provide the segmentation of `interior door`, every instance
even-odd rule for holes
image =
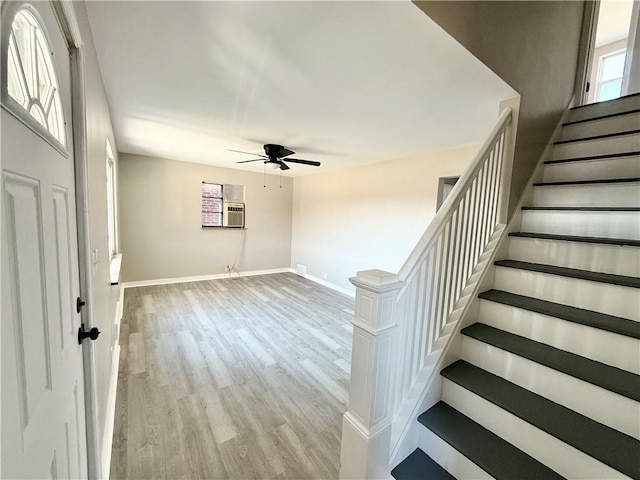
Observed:
[[[2,188],[1,231],[2,309],[1,326],[1,478],[81,478],[87,476],[82,350],[76,339],[81,317],[76,311],[79,283],[72,127],[70,58],[67,44],[50,2],[34,2],[29,6],[15,2],[2,2],[2,76],[1,149],[2,160],[1,183]],[[21,60],[25,64],[18,69],[22,90],[50,106],[52,90],[47,86],[43,66],[48,55],[53,61],[59,95],[58,108],[62,109],[64,124],[57,126],[59,142],[46,131],[46,118],[33,122],[34,115],[21,115],[28,112],[7,95],[7,62],[9,34],[17,13],[25,9],[41,26],[49,48],[40,50],[34,59],[28,60],[29,36],[22,40]],[[32,41],[38,39],[34,29]]]

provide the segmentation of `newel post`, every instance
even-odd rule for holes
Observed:
[[[340,479],[362,479],[389,478],[392,386],[391,378],[397,330],[395,322],[396,294],[403,284],[398,280],[398,275],[379,270],[360,271],[349,281],[356,286],[355,313],[353,322],[353,340],[350,387],[348,411],[344,414],[342,434]]]

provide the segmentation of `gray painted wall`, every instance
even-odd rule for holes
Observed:
[[[233,263],[240,246],[242,231],[237,229],[201,228],[201,181],[245,185],[245,200],[246,206],[244,242],[236,269],[240,271],[250,271],[288,268],[290,264],[293,180],[282,176],[282,189],[277,175],[267,175],[267,188],[263,187],[263,174],[185,162],[120,153],[119,174],[121,250],[123,254],[123,281],[134,281],[207,275],[224,273],[224,266]]]
[[[560,118],[573,97],[584,5],[581,1],[414,1],[416,5],[505,81],[521,95],[519,127],[516,143],[510,205],[513,209],[543,150]]]
[[[111,122],[108,103],[97,58],[84,2],[73,2],[84,44],[83,51],[85,64],[86,128],[86,144],[88,168],[89,221],[88,230],[91,251],[97,250],[99,262],[94,271],[89,299],[92,305],[93,323],[102,333],[99,341],[93,342],[95,357],[95,376],[97,384],[98,441],[102,443],[106,425],[108,396],[112,362],[111,357],[111,347],[114,341],[115,332],[113,327],[119,291],[117,287],[112,287],[110,283],[107,213],[106,170],[106,139],[108,138],[115,151],[116,145]]]

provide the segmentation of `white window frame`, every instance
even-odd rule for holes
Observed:
[[[12,36],[13,26],[16,16],[22,12],[26,12],[33,18],[42,37],[44,50],[52,54],[50,46],[51,42],[50,37],[38,12],[31,5],[26,4],[17,10],[13,16],[6,16],[2,21],[2,31],[7,33],[2,34],[1,55],[1,64],[7,67],[2,74],[1,99],[2,108],[30,129],[53,147],[60,153],[68,158],[70,154],[66,146],[69,142],[68,125],[62,107],[58,89],[59,85],[58,77],[54,62],[49,58],[43,61],[50,63],[51,76],[56,90],[53,95],[58,97],[57,101],[59,104],[61,123],[58,127],[61,131],[62,141],[55,136],[53,132],[39,122],[28,110],[9,94],[8,88],[9,76],[8,53]],[[29,92],[30,98],[29,105],[40,100]]]
[[[115,158],[108,137],[106,140],[106,180],[107,202],[107,217],[109,258],[112,259],[118,252],[118,233],[117,210],[117,175]]]
[[[608,83],[618,80],[622,80],[624,73],[624,68],[619,77],[615,77],[610,79],[604,80],[601,79],[604,62],[606,59],[615,56],[626,53],[626,48],[622,48],[608,53],[603,55],[599,57],[598,61],[598,65],[597,78],[595,87],[594,100],[596,102],[602,101],[600,97],[601,90],[601,86]]]

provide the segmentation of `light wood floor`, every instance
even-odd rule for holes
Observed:
[[[347,406],[354,300],[291,273],[126,289],[125,294],[111,472],[113,479],[212,478],[334,479],[338,477],[342,416]]]

